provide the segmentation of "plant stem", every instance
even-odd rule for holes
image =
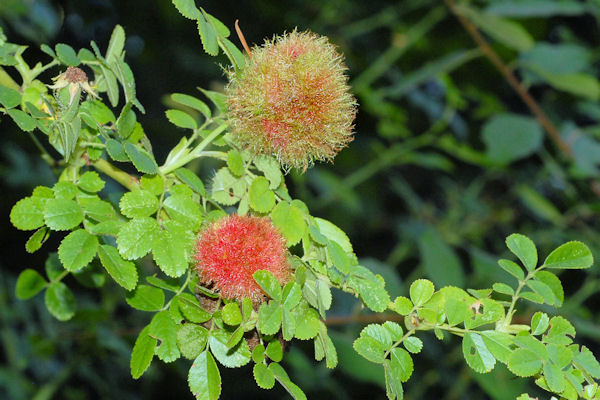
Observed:
[[[478,30],[475,25],[457,10],[454,0],[444,0],[447,5],[457,18],[466,31],[472,38],[494,66],[502,75],[509,84],[521,98],[561,151],[570,158],[573,158],[572,148],[561,138],[557,129],[533,98],[515,76],[512,71],[502,60],[487,42]]]
[[[163,165],[160,169],[160,174],[165,175],[185,165],[195,159],[206,155],[206,153],[213,153],[211,152],[203,152],[203,150],[227,128],[227,124],[222,124],[214,130],[201,142],[186,156],[174,161],[168,165]]]
[[[139,189],[138,180],[133,176],[121,170],[114,166],[105,159],[100,159],[92,163],[92,166],[99,171],[110,177],[131,191]]]
[[[188,269],[187,275],[185,281],[174,295],[165,305],[161,310],[162,311],[167,310],[173,300],[174,299],[184,291],[187,286],[189,282],[191,277],[190,270]]]

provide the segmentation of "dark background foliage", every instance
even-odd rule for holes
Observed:
[[[261,44],[264,38],[299,27],[326,35],[345,53],[351,81],[360,104],[355,141],[337,157],[335,165],[319,165],[303,175],[292,172],[287,178],[292,194],[306,202],[314,214],[329,219],[347,231],[363,264],[385,277],[392,297],[407,292],[404,283],[424,275],[439,284],[483,288],[498,280],[513,283],[494,263],[506,253],[503,237],[515,231],[529,235],[539,246],[542,257],[565,240],[582,240],[600,257],[598,228],[600,159],[599,53],[598,6],[595,2],[538,1],[528,15],[522,15],[527,2],[478,1],[469,5],[487,15],[512,18],[523,29],[513,45],[485,28],[485,39],[540,106],[570,149],[566,152],[550,139],[523,101],[481,51],[443,2],[416,0],[396,1],[237,1],[204,1],[201,5],[231,28],[238,18],[249,43]],[[148,318],[124,305],[123,291],[109,284],[99,292],[83,289],[76,292],[81,309],[72,321],[60,324],[47,313],[39,296],[24,303],[13,298],[16,275],[25,267],[43,270],[45,251],[30,255],[23,250],[27,235],[11,227],[8,218],[11,206],[38,184],[51,184],[55,178],[39,157],[33,144],[6,119],[2,121],[1,170],[2,258],[0,262],[0,399],[110,399],[191,398],[185,379],[188,365],[182,360],[167,366],[156,362],[140,381],[130,379],[128,364],[133,339]],[[196,86],[219,90],[224,83],[223,58],[211,58],[203,52],[194,23],[182,18],[168,0],[3,0],[0,4],[0,23],[11,41],[30,44],[26,59],[31,62],[46,56],[38,50],[41,43],[66,42],[76,48],[87,47],[93,39],[104,49],[115,24],[122,24],[127,33],[127,59],[136,76],[139,98],[148,112],[140,118],[159,162],[182,134],[164,118],[168,92],[197,93]],[[313,398],[385,398],[380,369],[355,355],[350,344],[370,316],[352,298],[337,295],[330,315],[341,364],[335,372],[312,364],[311,349],[298,342],[291,345],[287,358],[293,379]],[[465,366],[458,340],[439,341],[431,335],[424,335],[425,348],[416,359],[416,373],[406,386],[406,398],[475,399],[509,399],[522,392],[537,393],[530,383],[498,367],[492,374],[476,375]],[[597,266],[588,271],[562,274],[566,300],[559,312],[575,324],[579,340],[600,354],[600,274]],[[263,391],[255,387],[249,367],[238,370],[223,370],[223,398],[281,398],[283,390]],[[523,304],[518,317],[528,322],[533,311]],[[571,74],[585,74],[588,80],[572,82]],[[55,249],[59,239],[52,239],[44,248]],[[516,124],[505,114],[523,116]],[[104,193],[121,189],[113,184]]]

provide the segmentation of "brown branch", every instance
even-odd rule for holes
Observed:
[[[510,69],[490,46],[475,26],[463,15],[457,10],[454,0],[444,0],[447,5],[455,15],[466,31],[472,38],[490,61],[503,76],[509,84],[517,93],[549,135],[562,152],[570,158],[573,158],[573,153],[571,148],[561,137],[556,127],[550,120],[544,112],[515,76]]]

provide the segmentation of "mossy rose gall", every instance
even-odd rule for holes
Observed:
[[[342,57],[328,39],[310,32],[294,31],[266,42],[262,47],[254,47],[246,66],[239,74],[231,71],[229,75],[230,80],[226,90],[229,100],[229,120],[233,137],[240,145],[256,154],[275,155],[284,168],[292,167],[305,170],[316,160],[330,160],[353,139],[352,132],[356,109],[356,100],[350,93]]]
[[[284,285],[291,277],[291,270],[287,260],[287,251],[284,238],[273,224],[270,219],[265,217],[243,216],[231,215],[213,223],[205,228],[201,233],[196,246],[196,270],[202,283],[211,284],[218,290],[223,298],[240,300],[247,296],[255,302],[261,302],[264,298],[264,293],[252,276],[258,270],[266,270],[270,272]]]

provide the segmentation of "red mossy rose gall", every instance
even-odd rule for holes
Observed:
[[[243,70],[239,72],[230,71],[226,92],[228,99],[228,117],[234,140],[244,148],[256,154],[275,155],[284,168],[296,168],[304,170],[316,161],[332,160],[337,153],[353,139],[353,123],[356,113],[356,100],[350,93],[342,57],[327,38],[310,32],[293,31],[252,49],[251,56]]]
[[[287,258],[287,251],[285,239],[269,218],[263,217],[231,215],[212,223],[202,231],[197,241],[195,257],[196,261],[196,270],[202,283],[211,284],[218,290],[223,298],[240,300],[247,296],[255,302],[263,301],[265,294],[253,278],[253,274],[258,270],[266,270],[272,273],[282,285],[291,278],[291,271]]]

